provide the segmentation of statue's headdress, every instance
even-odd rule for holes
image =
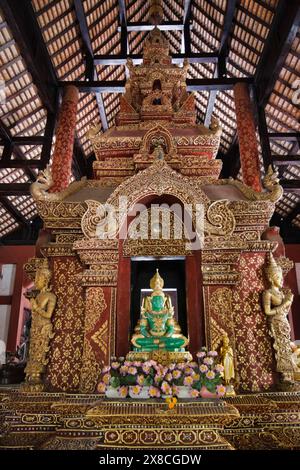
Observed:
[[[282,273],[282,269],[276,262],[274,258],[272,253],[271,252],[267,254],[267,262],[264,269],[265,269],[265,272],[268,277],[272,276],[273,274]]]
[[[156,273],[155,274],[150,281],[150,285],[151,289],[154,289],[155,285],[157,281],[158,280],[159,280],[160,286],[162,289],[164,285],[164,281],[160,275],[158,271],[158,269],[156,269]]]
[[[41,275],[48,280],[50,280],[51,276],[51,272],[49,268],[48,260],[49,259],[45,258],[39,264],[37,268],[36,275]]]

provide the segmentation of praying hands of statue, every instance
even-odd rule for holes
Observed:
[[[290,289],[282,289],[281,293],[285,295],[284,296],[282,301],[278,306],[278,292],[274,293],[269,289],[263,293],[263,301],[265,314],[269,316],[288,314],[288,310],[292,303],[294,297]]]
[[[293,297],[294,297],[291,291],[289,290],[287,290],[287,292],[285,296],[281,305],[275,308],[277,314],[278,313],[282,314],[284,313],[288,314],[288,310],[290,307],[293,301]]]
[[[55,305],[56,301],[56,297],[53,293],[49,293],[43,294],[37,294],[39,295],[35,298],[31,298],[30,301],[32,312],[33,314],[37,314],[46,319],[50,319],[52,315]],[[41,295],[46,297],[45,298],[40,300],[37,298]]]

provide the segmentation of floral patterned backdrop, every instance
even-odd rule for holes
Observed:
[[[82,267],[79,261],[74,257],[54,257],[52,266],[53,278],[53,291],[57,296],[57,305],[53,317],[53,329],[54,337],[52,341],[49,356],[49,361],[46,379],[49,390],[70,391],[76,391],[79,387],[82,362],[82,358],[84,331],[84,293],[79,283],[78,274],[82,271]]]

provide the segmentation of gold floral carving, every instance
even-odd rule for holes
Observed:
[[[38,212],[41,217],[45,223],[45,227],[50,228],[63,228],[64,230],[68,228],[73,229],[80,228],[80,222],[82,217],[86,210],[86,206],[84,202],[51,201],[37,201],[36,204]]]
[[[207,220],[205,224],[205,231],[211,235],[220,235],[228,237],[233,233],[236,224],[234,215],[232,211],[228,207],[229,201],[225,200],[220,200],[212,203],[209,207],[207,211]]]
[[[175,171],[163,160],[156,160],[152,165],[127,180],[119,186],[107,200],[108,204],[118,209],[117,214],[122,225],[126,218],[127,214],[131,207],[146,196],[168,194],[175,196],[183,203],[193,205],[193,219],[195,224],[195,215],[196,205],[203,204],[208,207],[209,200],[202,191],[199,185],[195,184],[192,188],[188,178],[184,177]],[[210,204],[207,213],[207,219],[204,224],[204,230],[213,236],[230,236],[234,230],[235,226],[235,218],[228,206],[228,201],[222,200]],[[81,226],[84,234],[88,238],[96,238],[97,234],[97,226],[106,216],[104,208],[98,201],[86,201],[88,208],[83,217]],[[117,225],[117,220],[113,219],[111,225],[107,228],[113,237],[116,233]],[[126,203],[122,207],[118,208],[119,199],[122,195],[127,197]]]
[[[202,263],[216,264],[221,263],[223,264],[221,265],[232,264],[237,264],[239,259],[239,254],[238,252],[224,251],[208,251],[204,250],[202,253]]]
[[[44,219],[57,219],[61,218],[66,219],[71,219],[81,217],[84,213],[86,208],[84,203],[80,202],[52,201],[47,201],[43,202],[38,200],[37,204],[37,208],[40,216]]]
[[[120,185],[108,199],[107,202],[117,207],[119,196],[127,196],[129,200],[128,208],[134,206],[132,205],[148,195],[154,195],[171,194],[175,196],[184,203],[203,203],[208,204],[209,200],[201,190],[200,188],[190,188],[189,179],[184,177],[172,169],[165,160],[155,160],[153,164],[146,169],[140,172]]]
[[[274,366],[271,340],[268,333],[268,327],[261,303],[261,293],[264,287],[262,269],[264,262],[264,255],[260,253],[245,253],[241,255],[239,263],[239,270],[241,275],[239,284],[233,287],[233,300],[232,302],[235,337],[235,347],[237,358],[237,371],[239,375],[240,387],[242,390],[255,392],[256,391],[267,389],[274,383],[273,374]]]
[[[42,266],[44,262],[44,258],[37,258],[33,257],[35,258],[31,258],[24,264],[23,268],[28,277],[33,281],[35,280],[36,272],[38,268]]]
[[[214,350],[218,350],[222,340],[222,337],[226,335],[227,333],[217,322],[214,318],[210,318],[210,349]]]
[[[42,254],[46,257],[57,257],[66,256],[70,257],[71,256],[75,256],[75,254],[73,250],[71,245],[58,245],[52,244],[54,245],[49,245],[41,248],[41,250]]]
[[[83,334],[84,328],[84,306],[83,291],[81,287],[78,283],[77,276],[82,271],[82,266],[76,258],[54,258],[53,263],[53,289],[57,297],[57,304],[53,321],[53,328],[54,336],[51,345],[51,349],[49,353],[50,358],[47,371],[47,382],[50,388],[58,390],[67,391],[77,390],[79,386],[80,372],[82,365]]]
[[[189,250],[189,246],[182,240],[160,240],[136,240],[126,239],[123,245],[123,255],[127,257],[140,256],[182,256],[191,255],[193,251]]]
[[[285,277],[292,268],[293,270],[294,264],[294,262],[288,258],[283,256],[284,257],[277,258],[276,261],[278,265],[279,265],[283,272],[283,276]]]
[[[83,233],[86,238],[96,238],[96,232],[97,226],[105,216],[106,214],[105,210],[102,204],[97,201],[86,200],[87,210],[84,214],[81,221],[81,225]]]
[[[90,343],[86,341],[84,346],[83,359],[83,366],[81,371],[80,382],[80,391],[84,393],[93,393],[95,389],[96,384],[99,379],[101,368],[96,358],[95,353]]]
[[[78,251],[83,250],[108,250],[106,249],[114,250],[112,249],[118,250],[119,243],[119,239],[107,239],[103,240],[99,239],[82,239],[76,241],[73,246],[73,249]]]
[[[99,379],[100,373],[101,365],[97,359],[89,338],[107,307],[102,287],[92,287],[87,289],[86,294],[85,324],[84,327],[84,343],[82,365],[80,379],[80,391],[86,393],[90,393],[94,392],[97,381]],[[108,343],[108,339],[106,337],[106,344]],[[99,337],[97,341],[99,346]],[[102,336],[102,340],[103,342],[103,334]],[[101,347],[103,347],[102,342]],[[101,327],[102,330],[103,325]]]
[[[135,430],[120,427],[112,431],[106,431],[103,444],[99,444],[98,447],[115,447],[119,444],[121,447],[144,448],[154,447],[166,449],[175,447],[186,448],[194,448],[206,450],[212,449],[217,450],[233,450],[232,446],[214,430],[210,429],[205,430],[189,429],[188,431],[184,428],[159,430],[151,428],[143,428]]]
[[[80,238],[82,238],[82,233],[80,232],[76,232],[78,233],[60,233],[56,234],[56,244],[63,245],[69,244],[73,244],[74,242]]]
[[[232,335],[234,327],[232,313],[232,290],[224,287],[225,288],[219,288],[214,291],[210,298],[210,310],[214,312],[214,319],[221,325],[227,329]]]
[[[101,352],[105,355],[107,354],[108,346],[109,331],[108,330],[108,321],[106,320],[101,326],[101,327],[98,331],[93,334],[92,339],[98,346]]]
[[[234,361],[236,362],[237,360],[235,348],[235,336],[233,316],[233,305],[232,288],[220,287],[211,291],[211,288],[205,288],[205,300],[207,312],[206,313],[206,334],[210,349],[218,350],[224,336],[227,335],[230,339],[230,343],[233,349]]]
[[[150,154],[152,149],[153,143],[153,139],[161,139],[165,142],[166,148],[166,154],[171,155],[177,155],[177,149],[173,138],[169,130],[160,124],[157,124],[147,132],[143,138],[141,147],[139,152],[143,154]]]

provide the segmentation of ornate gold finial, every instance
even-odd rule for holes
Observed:
[[[270,252],[271,253],[267,253],[267,262],[265,268],[264,267],[266,275],[269,277],[276,273],[282,273],[282,269],[276,262],[274,258],[272,253]]]
[[[164,281],[162,277],[160,276],[158,268],[157,269],[155,274],[150,281],[150,286],[154,291],[156,283],[159,282],[160,288],[162,289],[164,285]]]
[[[149,17],[150,22],[155,25],[156,25],[160,24],[163,18],[163,9],[161,0],[150,0]]]

